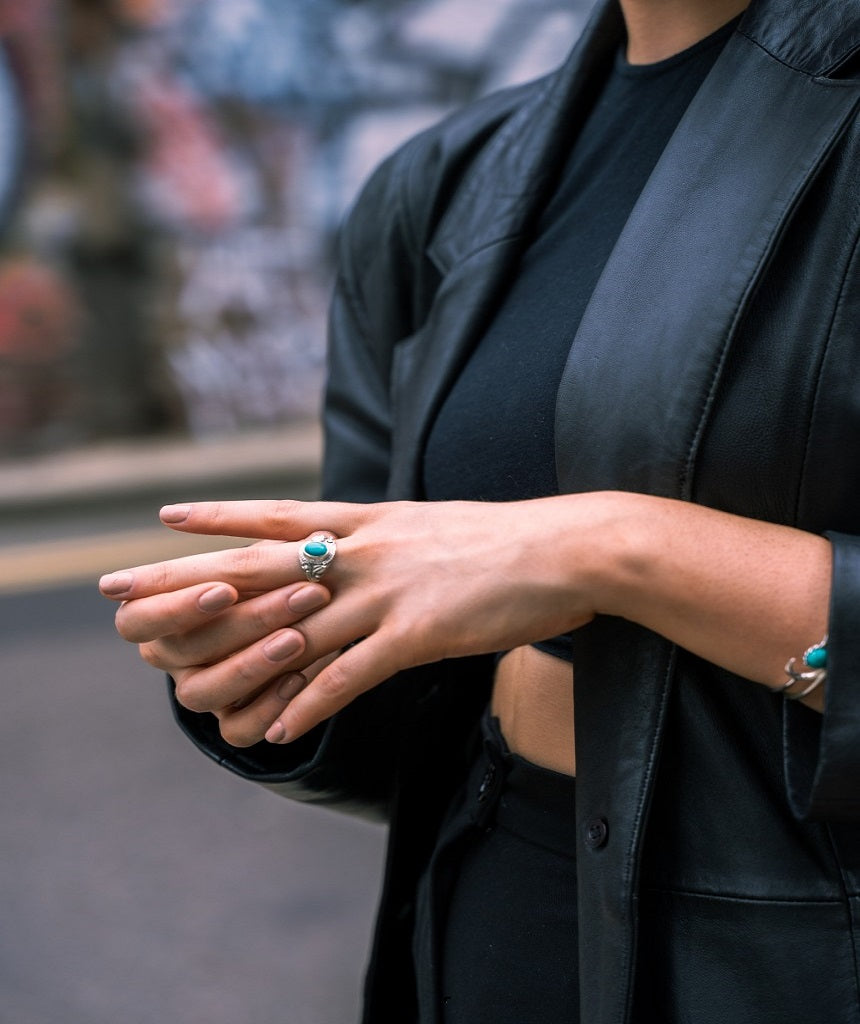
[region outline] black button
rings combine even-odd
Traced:
[[[585,842],[588,847],[592,849],[596,849],[602,847],[606,843],[608,836],[608,824],[604,818],[593,818],[587,824],[585,830]]]
[[[477,798],[479,802],[483,802],[488,798],[490,789],[494,781],[496,773],[496,766],[491,764],[487,769],[484,775],[478,790]]]

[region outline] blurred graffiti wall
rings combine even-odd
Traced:
[[[325,312],[336,228],[369,170],[405,138],[477,95],[539,75],[560,62],[583,25],[590,0],[29,0],[0,3],[0,455],[19,456],[107,439],[170,433],[203,436],[273,425],[316,413],[323,374]]]

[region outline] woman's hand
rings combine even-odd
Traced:
[[[223,737],[234,746],[246,746],[259,741],[273,720],[313,674],[310,668],[303,673],[285,671],[283,664],[303,651],[303,634],[288,628],[327,603],[331,595],[322,585],[303,581],[258,594],[241,593],[232,585],[208,582],[122,602],[116,614],[117,629],[124,638],[139,644],[142,659],[172,676],[179,692],[194,686],[194,677],[216,662],[231,658],[236,672],[222,696],[225,706],[210,708],[220,720]],[[259,670],[259,663],[269,668],[265,674]]]
[[[739,675],[775,688],[783,682],[785,661],[818,641],[826,630],[830,575],[830,545],[824,538],[792,528],[748,519],[677,500],[608,491],[509,503],[401,502],[364,505],[270,501],[208,503],[164,508],[161,520],[175,529],[203,534],[266,538],[270,542],[179,559],[118,573],[101,580],[104,594],[122,601],[117,627],[126,638],[141,643],[144,658],[175,675],[179,702],[190,709],[217,713],[225,739],[235,744],[291,741],[397,671],[447,658],[509,649],[578,628],[600,613],[624,617]],[[325,575],[325,587],[305,582],[297,557],[302,540],[318,530],[337,535],[337,555]],[[821,709],[823,687],[807,701]]]
[[[587,530],[599,521],[600,496],[579,496],[574,507],[570,498],[499,504],[457,502],[356,505],[270,501],[208,503],[164,508],[161,519],[173,528],[197,533],[266,538],[271,542],[193,556],[113,574],[100,582],[104,594],[123,601],[116,622],[122,636],[140,644],[143,658],[174,676],[179,701],[191,710],[217,713],[225,739],[240,746],[255,741],[265,732],[269,740],[293,740],[367,690],[402,669],[450,657],[489,652],[542,639],[584,624],[595,614],[595,589],[589,577]],[[336,557],[322,585],[306,583],[297,559],[301,540],[320,529],[338,536]]]

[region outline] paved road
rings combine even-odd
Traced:
[[[381,829],[332,814],[295,805],[233,778],[195,752],[173,726],[158,674],[144,666],[113,631],[110,608],[90,586],[39,586],[0,597],[0,681],[4,696],[0,738],[3,786],[0,795],[0,1024],[346,1024],[356,1019],[360,974],[365,960],[383,840]]]

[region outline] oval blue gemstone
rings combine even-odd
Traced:
[[[324,556],[327,552],[327,547],[323,542],[317,541],[312,541],[305,544],[304,550],[307,555],[313,557],[319,557]]]
[[[824,668],[827,664],[827,653],[826,648],[817,648],[809,652],[805,659],[807,665],[812,668]]]

